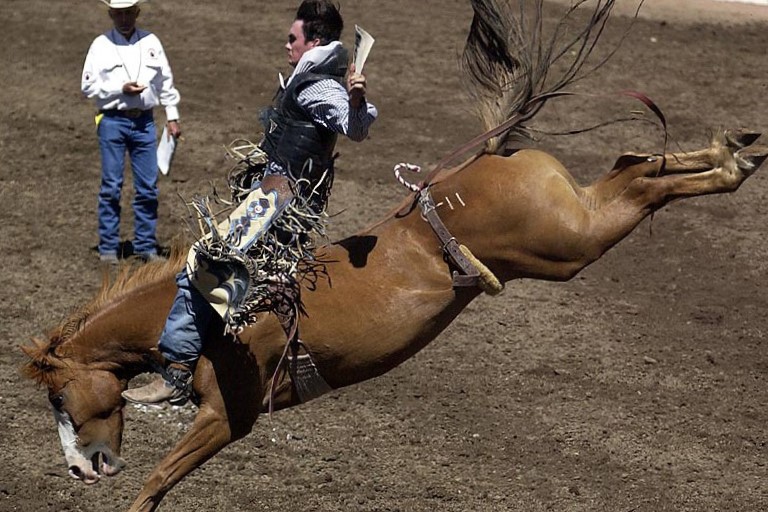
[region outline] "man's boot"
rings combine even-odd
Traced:
[[[148,405],[158,404],[167,401],[172,405],[182,405],[186,403],[190,396],[193,374],[189,366],[179,363],[170,363],[156,379],[144,386],[124,391],[121,395],[128,401],[139,404]]]

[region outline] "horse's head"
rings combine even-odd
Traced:
[[[59,436],[71,476],[89,484],[97,483],[101,475],[114,476],[126,465],[120,456],[123,428],[123,400],[120,395],[126,382],[107,369],[76,362],[65,353],[56,353],[63,348],[55,337],[48,343],[36,341],[34,345],[22,348],[31,360],[23,367],[23,373],[28,377],[47,387],[49,400],[58,428]]]
[[[123,428],[123,410],[125,403],[121,395],[131,377],[149,370],[146,357],[152,353],[176,291],[174,276],[184,264],[185,253],[178,244],[167,261],[147,264],[137,268],[126,266],[112,279],[106,274],[99,292],[90,302],[76,311],[48,336],[47,342],[38,340],[22,349],[29,359],[22,369],[23,374],[47,389],[70,474],[88,484],[96,483],[101,475],[114,476],[126,465],[120,457]]]

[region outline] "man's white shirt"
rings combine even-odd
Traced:
[[[154,34],[137,28],[128,41],[114,28],[96,38],[91,45],[85,60],[82,76],[81,89],[86,98],[94,99],[99,110],[125,109],[134,109],[147,110],[159,105],[165,106],[166,120],[179,120],[178,107],[180,96],[174,85],[172,72],[160,40]],[[148,86],[140,95],[130,96],[122,92],[123,84],[133,82]]]

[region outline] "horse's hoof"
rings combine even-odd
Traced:
[[[755,146],[751,147],[745,148],[736,153],[736,155],[738,166],[745,174],[750,175],[756,171],[768,157],[768,146]]]
[[[737,130],[727,130],[725,134],[728,146],[737,149],[743,148],[752,145],[761,135],[761,133],[755,131],[743,129],[739,129]]]

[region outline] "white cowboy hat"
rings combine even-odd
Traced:
[[[129,8],[144,2],[145,0],[100,0],[101,2],[114,9],[122,9]]]

